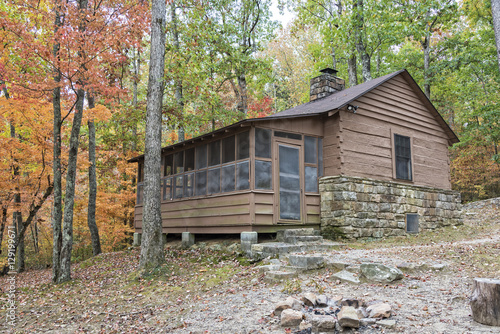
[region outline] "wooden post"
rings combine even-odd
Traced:
[[[474,278],[473,291],[471,299],[471,304],[472,316],[475,321],[486,325],[495,326],[500,326],[500,280],[496,279],[478,278]]]

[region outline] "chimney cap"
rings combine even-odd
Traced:
[[[325,68],[319,71],[326,74],[330,74],[335,76],[336,75],[338,71],[334,69],[328,67],[326,68]]]

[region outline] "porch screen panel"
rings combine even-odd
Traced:
[[[222,163],[226,163],[231,162],[235,160],[235,136],[231,136],[222,140]]]
[[[249,131],[245,132],[244,132],[237,135],[237,160],[246,159],[250,158],[249,157],[249,145],[250,147],[249,138]]]
[[[194,173],[189,173],[184,176],[184,197],[192,197],[194,194]]]
[[[208,167],[207,166],[207,145],[205,144],[198,147],[196,147],[196,169],[200,169]]]
[[[183,175],[177,175],[179,176],[174,176],[173,180],[174,185],[173,186],[173,198],[177,199],[183,197]]]
[[[271,161],[255,160],[255,189],[262,189],[267,190],[272,189],[272,165]]]
[[[213,142],[208,145],[208,158],[209,166],[212,166],[220,164],[220,140]]]
[[[168,176],[173,174],[173,155],[171,154],[166,156],[165,155],[164,170],[164,176]]]
[[[249,189],[249,163],[248,161],[244,161],[237,164],[236,175],[237,175],[236,184],[236,190],[244,190]]]
[[[299,161],[299,149],[297,148],[283,145],[279,145],[279,175],[280,207],[280,219],[295,220],[300,220],[300,184]]]
[[[190,171],[194,170],[195,164],[195,150],[196,149],[192,148],[185,151],[185,162],[184,167],[185,171]]]
[[[171,177],[163,180],[163,200],[171,200],[172,198],[172,179]]]
[[[184,151],[181,151],[174,154],[174,168],[175,174],[183,173],[184,171]]]
[[[196,196],[206,195],[207,185],[207,172],[208,171],[204,170],[202,171],[196,172],[195,185],[195,192]]]
[[[255,128],[255,153],[256,157],[265,158],[271,158],[271,130],[258,128]]]
[[[215,194],[220,192],[220,168],[217,168],[213,169],[209,169],[208,172],[207,190],[208,194]]]
[[[231,165],[223,166],[221,169],[221,192],[230,192],[235,190],[235,165],[233,164]]]

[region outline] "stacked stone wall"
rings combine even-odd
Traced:
[[[321,198],[321,230],[331,228],[346,238],[380,238],[386,236],[406,235],[406,213],[415,213],[419,214],[419,231],[430,230],[445,226],[462,224],[462,209],[460,193],[453,191],[363,178],[355,177],[336,176],[320,178],[319,187]]]

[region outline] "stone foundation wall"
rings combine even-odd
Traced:
[[[462,224],[462,213],[461,196],[459,192],[433,188],[416,186],[401,183],[382,181],[356,177],[335,176],[333,177],[323,177],[319,182],[319,189],[321,196],[321,231],[329,230],[342,234],[347,238],[363,238],[367,237],[380,238],[386,236],[406,235],[406,213],[418,213],[419,231],[430,230],[445,226]]]

